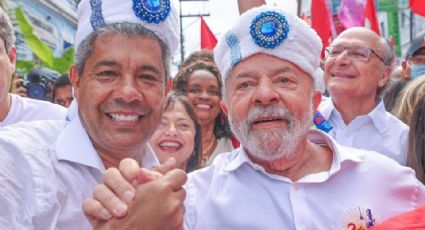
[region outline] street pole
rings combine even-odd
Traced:
[[[183,15],[182,12],[182,2],[207,2],[210,0],[179,0],[180,20],[180,49],[181,59],[180,63],[182,63],[184,59],[185,55],[184,43],[183,24],[183,18],[192,17],[196,17],[198,18],[202,16],[204,17],[206,16],[210,16],[210,14],[195,14]]]
[[[298,5],[297,6],[297,16],[300,17],[301,17],[301,12],[302,4],[302,0],[297,0]]]

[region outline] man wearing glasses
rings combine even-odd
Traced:
[[[425,37],[419,37],[412,41],[412,43],[407,52],[406,59],[406,60],[402,62],[402,66],[404,74],[407,79],[412,79],[425,75]]]
[[[326,50],[324,64],[324,79],[330,98],[321,103],[319,110],[334,128],[330,131],[330,135],[334,137],[338,143],[352,147],[375,151],[392,158],[402,165],[406,163],[408,128],[405,124],[386,111],[380,95],[388,82],[394,59],[393,51],[385,39],[379,36],[370,30],[365,28],[356,27],[348,29],[339,35]]]

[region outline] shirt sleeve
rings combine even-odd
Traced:
[[[32,222],[32,214],[35,209],[34,186],[32,179],[30,167],[27,162],[24,156],[20,153],[18,148],[8,143],[6,138],[1,137],[2,132],[0,132],[0,208],[0,226],[10,229],[25,230],[34,229]]]

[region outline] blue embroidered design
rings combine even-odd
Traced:
[[[241,55],[239,41],[236,35],[230,32],[228,32],[225,36],[225,40],[229,47],[230,47],[231,51],[230,58],[232,68],[233,67],[241,61]]]
[[[170,5],[170,0],[133,0],[133,9],[137,17],[146,22],[158,24],[166,20],[170,13],[171,8]]]
[[[263,12],[252,20],[250,28],[250,33],[253,40],[258,46],[265,48],[273,48],[279,45],[287,38],[290,28],[285,16],[279,13],[271,11],[266,11],[268,12]]]
[[[94,31],[101,27],[105,25],[104,19],[102,13],[102,1],[100,0],[90,0],[91,11],[90,22],[92,27]]]

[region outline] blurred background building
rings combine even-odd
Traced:
[[[27,45],[16,20],[15,9],[17,7],[21,7],[28,19],[32,24],[34,30],[34,34],[52,49],[54,56],[61,56],[67,48],[73,47],[74,41],[74,37],[77,26],[76,2],[73,0],[12,0],[4,1],[1,3],[6,6],[6,8],[11,18],[15,31],[16,38],[17,56],[17,60],[33,60],[36,58],[33,54],[31,50]]]

